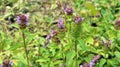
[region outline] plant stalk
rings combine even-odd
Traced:
[[[26,44],[25,40],[25,36],[24,31],[22,31],[23,43],[25,44],[23,44],[26,56],[27,60],[28,66],[31,67],[30,65],[28,53]]]
[[[63,48],[64,50],[63,45],[62,43],[61,46],[61,53],[63,61],[63,66],[65,67],[65,62],[64,53]]]
[[[78,67],[77,59],[77,55],[78,51],[77,48],[77,44],[75,40],[75,52],[76,54],[75,59],[76,67]]]

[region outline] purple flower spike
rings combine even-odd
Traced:
[[[54,30],[52,30],[50,34],[46,36],[46,41],[44,43],[44,47],[45,49],[50,42],[50,39],[57,35],[57,32]]]
[[[25,29],[28,25],[28,21],[29,19],[27,14],[23,15],[24,14],[20,14],[18,15],[17,15],[16,19],[18,23],[19,24],[21,29]]]
[[[72,8],[68,8],[64,7],[64,11],[68,14],[66,15],[72,15],[73,13],[73,9]]]
[[[89,67],[93,67],[100,58],[102,56],[98,55],[95,55],[91,61],[90,60]]]
[[[85,19],[79,16],[76,16],[74,19],[75,23],[77,24]]]
[[[58,28],[62,29],[65,28],[64,22],[63,19],[59,19],[58,22]]]
[[[18,15],[16,19],[19,24],[21,24],[23,22],[21,21],[19,16]]]

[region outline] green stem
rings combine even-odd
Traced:
[[[22,35],[24,44],[24,48],[27,60],[28,66],[30,67],[30,65],[28,53],[26,44],[25,40],[25,36],[24,31],[22,31]]]
[[[78,52],[77,48],[77,44],[75,40],[75,50],[76,54],[75,59],[76,67],[78,67],[77,58],[77,50]]]
[[[72,49],[71,38],[71,22],[69,22],[69,34],[68,35],[70,46]]]
[[[63,44],[61,44],[61,53],[63,61],[63,66],[65,66],[65,62],[63,50],[64,48],[63,49]]]
[[[40,59],[40,45],[38,45],[38,49],[39,47],[38,52],[38,59]],[[38,67],[39,67],[39,61],[38,63]]]

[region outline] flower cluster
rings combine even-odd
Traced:
[[[111,43],[112,45],[112,40],[108,40],[104,39],[103,41],[106,46],[109,47],[110,47]]]
[[[28,25],[28,21],[29,19],[27,14],[23,15],[25,14],[21,14],[17,15],[17,18],[16,19],[19,25],[20,25],[20,29],[25,29]]]
[[[5,59],[0,67],[12,67],[13,65],[12,61],[8,60]]]
[[[90,60],[89,67],[93,67],[98,60],[99,60],[101,56],[99,55],[95,55],[91,61]]]
[[[82,63],[84,64],[79,66],[81,67],[93,67],[96,63],[101,57],[100,55],[95,55],[92,59],[89,64],[87,63]]]
[[[74,18],[74,22],[77,24],[84,20],[85,19],[79,16],[77,16]]]
[[[63,29],[65,28],[64,21],[61,17],[58,21],[58,28]]]
[[[57,32],[54,30],[52,30],[50,34],[46,36],[46,40],[44,44],[45,49],[46,48],[50,41],[50,39],[57,35]]]
[[[81,67],[89,67],[89,64],[86,62],[85,62],[81,65],[79,66]]]
[[[64,7],[64,11],[65,11],[67,15],[72,15],[73,13],[73,9],[72,8],[68,8]]]

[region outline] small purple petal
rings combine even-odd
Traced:
[[[51,38],[51,36],[49,35],[47,35],[46,40],[50,40]]]
[[[16,19],[19,24],[21,24],[21,21],[19,16],[18,15]]]
[[[26,26],[28,26],[29,17],[28,14],[25,14],[26,18]]]
[[[112,40],[110,40],[110,44],[112,44]]]
[[[3,67],[3,65],[0,65],[0,67]]]
[[[91,62],[95,62],[95,60],[91,60]]]
[[[93,67],[95,64],[94,60],[91,60],[89,64],[90,67]]]
[[[26,22],[28,22],[29,18],[28,14],[25,14],[26,18]]]
[[[64,7],[64,12],[66,12],[66,7]]]
[[[59,19],[58,22],[58,28],[62,29],[65,28],[64,22],[63,19]]]
[[[60,64],[59,67],[64,67],[63,64]]]
[[[51,37],[54,37],[56,35],[56,31],[54,30],[52,30],[50,34]]]
[[[83,67],[83,65],[80,65],[80,67]]]
[[[13,66],[13,65],[12,61],[9,61],[9,65],[12,66]]]
[[[26,22],[25,25],[28,26],[28,22]]]
[[[77,24],[85,19],[79,16],[76,16],[74,19],[75,23],[77,23]]]

